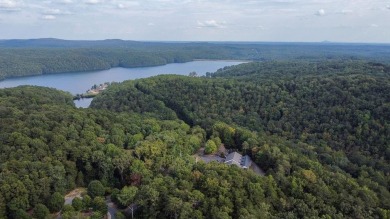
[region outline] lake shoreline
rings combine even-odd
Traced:
[[[91,87],[92,88],[86,91],[88,92],[80,94],[76,94],[73,98],[73,100],[78,100],[86,98],[93,98],[99,94],[100,93],[107,89],[110,85],[110,83],[109,82],[105,82],[105,83],[98,85],[95,84],[95,85]]]
[[[253,60],[244,60],[228,59],[195,59],[192,61],[218,61],[233,62],[241,62],[246,63],[253,62]]]
[[[183,62],[171,62],[160,65],[156,65],[138,66],[130,67],[116,66],[112,66],[108,68],[94,69],[89,70],[71,71],[60,72],[46,73],[34,73],[26,75],[14,76],[4,76],[6,77],[0,79],[0,83],[1,82],[8,79],[14,79],[26,77],[32,77],[46,75],[66,74],[79,73],[86,73],[91,72],[108,70],[116,68],[132,69],[137,68],[143,68],[154,67],[165,66],[171,64],[179,64],[192,62],[199,61],[214,61],[235,62],[241,62],[246,63],[254,61],[252,60],[247,60],[221,59],[194,59],[189,61]]]
[[[113,68],[119,68],[114,66],[113,67],[107,68],[98,69],[94,70],[77,71],[73,71],[57,72],[50,73],[32,74],[28,75],[14,76],[7,77],[0,79],[0,84],[3,81],[11,79],[17,79],[27,77],[35,77],[47,75],[65,74],[80,73],[80,72],[85,73],[99,71],[109,70]]]
[[[241,61],[209,60],[204,60],[202,61],[194,61],[182,63],[172,63],[160,66],[130,68],[116,67],[110,69],[85,72],[63,73],[45,74],[41,75],[25,76],[15,78],[11,78],[0,81],[0,88],[8,88],[26,85],[48,87],[68,92],[74,97],[78,94],[86,94],[94,84],[99,85],[103,83],[122,82],[128,80],[132,80],[151,77],[159,75],[164,75],[171,74],[188,76],[191,73],[195,72],[197,76],[203,76],[210,72],[214,72],[222,68],[229,66],[241,64],[247,62],[240,60]],[[87,98],[78,99],[76,97],[75,103],[76,107],[82,107],[87,108],[94,97]]]

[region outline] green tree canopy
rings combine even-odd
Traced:
[[[90,182],[88,186],[88,195],[94,198],[98,196],[104,196],[105,192],[105,189],[103,185],[100,181],[96,180],[94,180]]]
[[[41,204],[37,204],[34,209],[33,212],[33,217],[39,219],[45,219],[49,214],[50,213],[48,208],[45,205]]]
[[[215,141],[209,140],[206,143],[205,148],[205,152],[206,154],[210,154],[215,153],[218,149],[215,143],[213,142]]]
[[[64,204],[65,200],[64,201],[64,196],[57,192],[56,192],[54,193],[53,193],[47,203],[48,209],[49,209],[51,213],[58,212],[61,210]]]

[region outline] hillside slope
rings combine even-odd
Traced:
[[[390,79],[386,66],[370,63],[317,63],[324,71],[311,72],[312,64],[305,62],[274,62],[270,63],[250,63],[221,70],[210,78],[200,78],[166,75],[115,84],[95,98],[90,109],[75,109],[71,95],[54,89],[26,86],[0,90],[0,218],[29,218],[27,211],[47,207],[54,213],[62,209],[63,194],[77,187],[88,187],[88,194],[78,209],[65,207],[64,215],[70,218],[92,207],[94,216],[104,215],[107,209],[103,196],[108,194],[119,207],[137,206],[134,213],[137,218],[368,218],[388,218],[390,214],[390,163],[390,138]],[[229,149],[249,155],[266,173],[265,177],[248,170],[215,162],[207,164],[198,161],[192,156],[200,147],[222,143]],[[266,70],[268,65],[273,67],[274,73]],[[56,198],[61,201],[55,208]]]
[[[299,63],[272,62],[274,63],[249,63],[221,70],[212,76],[217,78],[194,78],[179,76],[159,76],[151,78],[125,82],[112,87],[92,102],[92,108],[104,108],[116,112],[127,112],[150,113],[149,108],[137,108],[133,106],[134,100],[160,103],[161,108],[174,110],[177,116],[191,125],[199,125],[206,130],[210,138],[219,137],[227,147],[245,152],[256,158],[256,162],[277,180],[278,184],[288,199],[279,210],[283,211],[289,209],[298,217],[310,215],[315,216],[329,215],[323,209],[333,209],[332,217],[366,218],[375,216],[361,209],[368,207],[364,203],[376,203],[383,209],[388,209],[390,194],[388,190],[390,167],[390,147],[389,143],[390,129],[390,77],[387,65],[371,63],[334,62],[313,64],[305,62]],[[371,201],[359,199],[358,194],[350,191],[352,201],[357,208],[349,208],[330,197],[335,197],[339,194],[346,195],[349,186],[361,186],[368,189]],[[296,193],[292,192],[297,184],[296,178],[299,174],[309,177],[313,173],[312,182],[320,181],[324,188],[313,186],[323,194],[314,193],[308,186]],[[307,214],[300,214],[298,208],[309,208]],[[314,201],[328,206],[319,206],[307,204]],[[297,200],[304,201],[304,205],[300,207],[295,206]],[[165,115],[152,110],[158,118]],[[340,173],[346,182],[334,176]],[[265,70],[266,66],[272,67],[273,71]],[[387,211],[378,210],[379,215]],[[315,71],[311,70],[313,66],[317,67]],[[288,214],[281,213],[285,218]]]

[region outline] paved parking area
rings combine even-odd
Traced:
[[[225,159],[215,155],[197,155],[198,159],[200,159],[204,161],[206,163],[212,162],[213,161],[220,162],[224,162]]]

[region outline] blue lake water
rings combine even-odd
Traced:
[[[74,95],[84,93],[95,84],[101,84],[105,82],[120,82],[133,79],[145,78],[162,74],[168,74],[187,75],[191,72],[195,71],[200,76],[204,75],[208,72],[214,72],[219,69],[224,67],[244,63],[239,61],[192,61],[194,62],[167,64],[163,66],[135,68],[114,68],[107,70],[87,72],[62,73],[58,74],[49,74],[36,76],[32,76],[13,78],[0,81],[0,88],[5,88],[14,87],[22,85],[32,85],[50,87],[69,92]],[[88,107],[92,100],[92,98],[88,99],[76,100],[75,103],[77,107]]]

